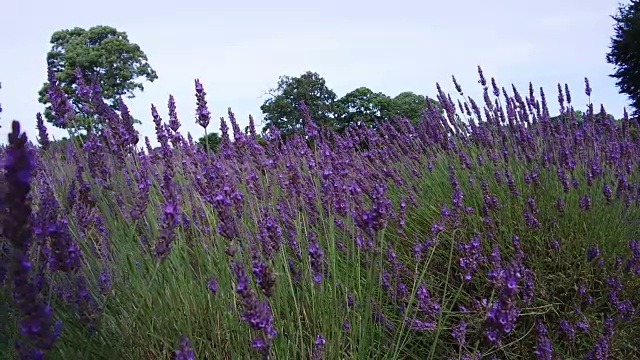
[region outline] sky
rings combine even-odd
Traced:
[[[85,0],[24,0],[4,2],[0,17],[0,81],[1,85],[0,143],[6,143],[11,120],[19,120],[31,141],[36,139],[36,114],[45,108],[37,100],[37,92],[46,80],[46,54],[50,48],[49,38],[56,30],[107,25],[127,33],[131,42],[138,43],[160,78],[144,85],[146,90],[127,102],[133,116],[144,122],[136,128],[156,144],[150,106],[154,103],[167,121],[167,101],[170,94],[174,95],[183,130],[197,139],[205,133],[195,122],[194,79],[202,80],[213,117],[208,130],[218,131],[220,118],[231,107],[242,127],[248,124],[248,115],[253,115],[259,127],[262,119],[260,106],[267,98],[265,93],[276,85],[280,75],[297,76],[309,70],[319,73],[339,97],[362,85],[394,97],[404,90],[435,97],[437,82],[456,99],[451,77],[455,75],[466,94],[481,102],[482,89],[478,83],[477,65],[482,66],[486,78],[495,77],[498,84],[509,89],[513,83],[523,95],[531,81],[536,88],[543,87],[552,109],[557,109],[557,83],[569,84],[575,108],[584,110],[588,101],[584,91],[584,78],[588,77],[593,88],[592,102],[618,117],[629,103],[626,96],[618,94],[614,79],[608,76],[615,69],[604,60],[610,44],[618,0],[540,0],[533,2],[506,0],[463,1],[373,0],[329,0],[314,2],[287,0],[222,2],[201,0],[155,1],[110,0],[94,8]],[[59,139],[67,133],[50,128],[50,134]]]

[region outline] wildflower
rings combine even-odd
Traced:
[[[309,246],[309,251],[310,263],[311,269],[313,273],[313,279],[314,283],[318,284],[322,280],[323,274],[323,269],[324,253],[320,245],[317,241],[312,241]],[[311,239],[314,239],[315,235],[310,233]]]
[[[32,212],[30,196],[32,173],[34,166],[32,157],[26,147],[27,139],[26,134],[21,133],[20,122],[12,121],[12,131],[9,135],[9,146],[6,151],[4,163],[6,194],[0,194],[5,200],[5,209],[0,215],[3,235],[12,246],[10,278],[12,282],[13,297],[16,308],[21,315],[20,322],[21,333],[24,337],[16,342],[16,349],[21,358],[42,358],[46,350],[51,348],[59,334],[61,324],[60,320],[54,321],[53,311],[45,302],[39,291],[45,287],[37,282],[45,282],[40,276],[34,281],[31,277],[32,264],[29,260],[28,255],[33,235],[33,231],[30,225],[30,220]]]
[[[350,322],[347,320],[346,319],[343,323],[343,330],[345,331],[349,331],[351,328]]]
[[[591,360],[601,360],[612,359],[610,345],[613,338],[614,332],[614,321],[612,317],[606,317],[603,328],[601,333],[593,348],[587,355],[584,359]]]
[[[43,150],[45,150],[49,147],[50,143],[49,135],[48,135],[46,126],[45,126],[43,118],[41,113],[37,113],[36,116],[37,120],[38,138],[38,142],[42,147]]]
[[[216,278],[211,276],[207,283],[207,288],[214,294],[216,294],[218,290],[218,282]]]
[[[323,335],[319,333],[316,337],[316,338],[312,352],[312,354],[311,358],[314,359],[321,359],[322,357],[323,350],[326,343],[326,341]]]
[[[637,240],[632,240],[628,243],[632,253],[630,258],[627,261],[625,267],[626,271],[636,275],[640,275],[640,242]]]
[[[210,120],[210,113],[207,106],[207,102],[205,98],[206,94],[202,85],[198,78],[195,80],[196,96],[197,101],[196,118],[196,123],[202,127],[206,129],[208,127]]]
[[[586,211],[590,209],[591,207],[591,200],[590,196],[586,195],[583,196],[579,198],[579,206],[582,210]]]
[[[600,250],[598,246],[599,245],[593,245],[587,249],[587,261],[591,261],[599,256],[600,256]]]
[[[563,214],[565,210],[565,204],[564,199],[560,198],[558,198],[556,202],[556,207],[559,213]]]
[[[467,324],[464,320],[460,320],[452,329],[452,336],[455,340],[458,345],[458,346],[463,347],[466,343],[466,336]]]
[[[565,320],[561,320],[560,325],[561,332],[572,342],[575,338],[575,328],[569,321]]]
[[[253,273],[256,278],[256,282],[263,292],[265,296],[270,297],[273,293],[275,282],[275,275],[273,272],[272,268],[261,259],[256,259],[253,263]]]
[[[180,345],[179,349],[175,351],[175,355],[174,359],[177,360],[195,360],[195,354],[191,346],[189,339],[185,336],[181,336]]]
[[[542,321],[538,320],[536,323],[536,327],[538,335],[537,347],[534,352],[538,360],[552,360],[552,348],[551,341],[548,337],[548,332],[546,327]]]
[[[522,276],[519,271],[517,264],[512,262],[505,267],[500,280],[498,289],[499,291],[497,300],[492,303],[489,307],[485,323],[485,334],[490,341],[495,344],[499,343],[501,335],[510,333],[520,312],[515,302],[518,291],[518,284]]]
[[[250,286],[250,277],[246,274],[243,263],[234,262],[231,266],[237,280],[236,291],[239,295],[243,311],[241,318],[255,330],[261,331],[262,337],[252,339],[252,347],[263,350],[267,350],[270,346],[273,338],[278,334],[273,325],[273,316],[269,304],[265,301],[260,301],[256,296]]]
[[[48,68],[48,83],[47,94],[51,104],[51,109],[55,120],[55,124],[60,127],[65,128],[70,124],[75,114],[73,107],[62,89],[59,85],[54,72],[52,68]]]
[[[482,255],[481,251],[480,234],[475,233],[471,238],[469,243],[462,243],[458,245],[458,249],[461,253],[461,257],[459,259],[459,264],[465,273],[464,277],[465,281],[470,281],[473,275],[477,271],[478,265],[486,261],[485,257]]]

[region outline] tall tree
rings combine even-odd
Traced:
[[[198,144],[202,146],[204,150],[209,150],[215,152],[217,151],[219,147],[222,140],[218,133],[214,132],[211,132],[206,135],[207,136],[203,136],[198,140]]]
[[[376,122],[384,119],[388,117],[392,108],[392,99],[388,96],[380,92],[375,93],[370,89],[366,87],[359,87],[337,100],[335,109],[337,114],[334,126],[339,131],[351,125],[357,125],[374,126]]]
[[[568,111],[563,114],[562,114],[548,118],[552,122],[565,122],[572,121],[571,117],[571,113]],[[585,115],[583,111],[579,110],[574,110],[573,114],[577,123],[581,125],[584,121],[584,117]]]
[[[158,77],[155,71],[150,66],[146,55],[138,45],[130,42],[126,33],[109,26],[95,26],[87,30],[79,27],[57,31],[52,35],[50,42],[52,46],[47,55],[47,65],[54,74],[58,84],[68,98],[77,115],[74,123],[66,126],[69,131],[95,129],[100,127],[98,120],[85,110],[85,102],[75,93],[79,83],[76,74],[76,69],[80,69],[84,81],[89,83],[96,78],[101,88],[101,93],[106,103],[110,105],[114,110],[118,110],[117,100],[121,97],[134,98],[134,92],[138,90],[143,91],[145,86],[137,78],[143,78],[150,82],[155,81]],[[39,101],[47,106],[44,113],[46,120],[56,126],[64,128],[64,125],[55,123],[51,108],[51,104],[47,91],[50,84],[47,80],[39,92]]]
[[[396,117],[405,117],[415,123],[421,119],[423,110],[427,109],[427,98],[410,91],[406,91],[399,94],[392,99],[390,110],[388,116],[389,118]],[[439,103],[435,100],[429,98],[429,101],[435,106],[439,108],[442,113],[443,110]]]
[[[631,101],[634,108],[634,115],[640,115],[640,0],[632,0],[628,5],[620,5],[616,15],[611,17],[615,20],[614,35],[611,39],[610,51],[606,56],[607,62],[615,66],[615,72],[609,76],[617,79],[616,84],[619,88],[621,93],[626,94]]]
[[[299,104],[304,102],[312,119],[319,124],[330,125],[334,117],[334,102],[336,98],[335,92],[328,88],[324,79],[317,73],[309,71],[297,77],[280,76],[277,87],[269,92],[270,98],[265,101],[261,107],[264,116],[265,126],[263,132],[274,126],[280,130],[283,135],[287,135],[303,127],[303,116]]]

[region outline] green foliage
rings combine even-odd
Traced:
[[[408,91],[399,94],[392,99],[390,113],[386,118],[401,117],[406,117],[414,123],[417,123],[422,116],[422,112],[427,109],[427,101],[425,97]],[[443,110],[438,102],[432,99],[428,99],[431,103],[439,109],[442,114]]]
[[[366,87],[358,87],[336,101],[336,95],[326,84],[325,80],[317,73],[309,71],[298,77],[281,76],[277,88],[270,92],[271,98],[266,100],[261,107],[265,117],[266,126],[262,129],[265,131],[273,125],[285,135],[290,134],[303,126],[303,117],[298,105],[303,101],[308,109],[311,117],[316,123],[327,126],[340,131],[351,125],[364,125],[370,127],[374,126],[378,121],[400,117],[406,117],[415,123],[422,117],[422,112],[427,108],[426,97],[409,91],[403,92],[392,98],[381,92],[375,92]],[[428,99],[431,103],[443,112],[442,108],[436,100]]]
[[[53,141],[50,143],[48,151],[53,152],[63,151],[67,147],[69,142],[73,142],[75,146],[81,147],[86,142],[87,134],[78,134],[70,137],[71,138],[63,137],[62,139]]]
[[[336,129],[341,130],[350,125],[364,125],[370,127],[374,126],[380,120],[392,119],[401,117],[405,117],[415,124],[422,118],[423,111],[427,109],[427,99],[423,96],[414,93],[409,91],[403,92],[392,98],[380,92],[376,93],[365,87],[360,87],[348,93],[336,102],[337,114],[335,125]],[[442,114],[443,110],[438,102],[432,99],[428,99],[432,105],[437,107]]]
[[[77,81],[75,73],[76,69],[80,69],[86,82],[90,82],[97,76],[104,100],[115,110],[118,110],[117,99],[121,97],[133,98],[136,90],[144,91],[144,85],[136,79],[142,77],[151,82],[155,81],[158,77],[155,71],[150,66],[146,55],[138,45],[130,42],[126,33],[109,26],[95,26],[87,30],[77,27],[70,29],[56,31],[52,36],[50,42],[52,46],[47,55],[47,65],[54,73],[60,86],[69,99],[77,114],[72,130],[85,130],[97,128],[96,119],[93,115],[84,111],[84,103],[76,93]],[[48,105],[44,112],[45,119],[54,124],[47,88],[49,83],[45,82],[39,93],[39,102]]]
[[[552,122],[567,122],[571,121],[571,116],[573,116],[568,112],[566,113],[551,117],[548,119]],[[579,110],[574,110],[573,115],[575,119],[578,124],[582,124],[584,121],[584,116],[585,116],[584,112]]]
[[[610,51],[606,56],[607,62],[615,66],[615,72],[609,76],[617,79],[616,84],[619,88],[621,93],[626,94],[630,99],[635,110],[635,116],[640,112],[640,1],[636,0],[631,0],[629,4],[619,6],[617,14],[611,17],[616,21],[614,28],[614,35],[611,39]]]
[[[250,136],[255,136],[255,139],[258,144],[264,147],[265,146],[267,145],[267,141],[263,138],[261,134],[257,133],[254,135],[252,135],[250,131],[249,126],[246,126],[244,131],[245,135]]]
[[[211,132],[206,135],[201,137],[198,141],[198,144],[202,146],[204,149],[209,150],[216,152],[218,149],[222,140],[218,133],[214,132]]]
[[[335,111],[334,104],[336,97],[335,92],[327,87],[325,80],[317,73],[309,71],[298,77],[281,76],[276,88],[270,91],[271,98],[267,99],[261,107],[266,125],[263,129],[264,132],[273,125],[286,136],[303,127],[303,117],[298,104],[304,102],[312,119],[319,124],[328,125],[332,123]]]
[[[351,125],[359,125],[372,126],[378,121],[383,119],[391,112],[392,100],[389,96],[379,92],[375,93],[370,89],[366,87],[360,87],[348,93],[336,101],[336,109],[337,115],[334,127],[340,130]]]

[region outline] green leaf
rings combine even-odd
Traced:
[[[137,79],[142,78],[150,82],[155,81],[158,77],[155,71],[150,66],[146,55],[138,45],[130,42],[126,33],[109,26],[95,26],[87,30],[78,27],[71,29],[56,31],[51,38],[51,49],[47,55],[47,64],[54,72],[61,87],[69,99],[80,119],[72,125],[73,130],[96,130],[99,126],[99,119],[94,114],[84,111],[84,103],[76,93],[77,85],[75,73],[76,68],[81,69],[85,81],[89,82],[94,76],[98,77],[100,87],[104,99],[114,110],[118,110],[117,101],[119,97],[134,98],[136,91],[144,91],[144,85]],[[48,82],[45,82],[39,92],[39,102],[48,105],[44,112],[45,118],[52,123],[53,118],[47,92]]]

